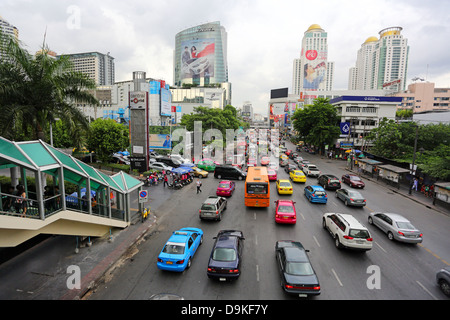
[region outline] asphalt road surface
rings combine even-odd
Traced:
[[[173,194],[169,201],[159,208],[157,224],[137,247],[133,256],[124,260],[122,265],[89,296],[90,300],[110,299],[115,300],[147,299],[154,294],[170,293],[194,300],[282,300],[299,298],[285,294],[280,285],[280,275],[276,264],[274,248],[276,241],[290,239],[299,241],[310,251],[309,255],[321,285],[321,294],[313,299],[323,300],[448,300],[435,283],[435,273],[450,261],[450,217],[433,210],[391,191],[377,182],[366,181],[366,188],[360,192],[367,198],[367,206],[363,208],[346,207],[343,202],[334,196],[334,191],[328,191],[328,204],[310,204],[303,194],[304,185],[317,183],[317,178],[308,178],[307,184],[293,183],[294,195],[277,195],[275,183],[271,181],[271,206],[267,208],[247,208],[244,204],[244,181],[236,181],[237,189],[228,200],[228,207],[221,221],[201,221],[198,216],[199,207],[208,195],[214,195],[219,181],[211,175],[203,182],[202,193],[197,194],[194,182]],[[237,229],[243,231],[245,237],[241,277],[237,281],[224,283],[208,279],[206,269],[215,236],[221,229]],[[174,273],[157,269],[156,262],[157,256],[173,231],[183,227],[200,227],[204,232],[204,241],[193,259],[191,268],[181,273]],[[331,236],[321,225],[322,214],[326,212],[350,213],[368,227],[374,240],[373,249],[365,253],[337,249]],[[418,245],[411,245],[388,240],[387,236],[377,228],[368,224],[367,218],[370,211],[396,212],[405,216],[423,232],[424,242]],[[296,201],[297,225],[279,225],[274,222],[274,203],[275,199],[290,199]],[[322,173],[330,173],[340,177],[345,171],[346,162],[301,152],[302,156],[318,166]],[[280,168],[278,178],[288,178],[287,174]],[[293,149],[293,144],[287,143],[288,149]]]

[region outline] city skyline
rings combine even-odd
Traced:
[[[237,1],[223,3],[196,1],[194,5],[178,1],[156,2],[136,1],[132,7],[122,2],[96,2],[78,1],[75,6],[71,1],[50,2],[46,1],[27,2],[19,1],[0,3],[0,16],[19,29],[19,38],[30,53],[40,51],[45,33],[47,46],[58,55],[89,51],[108,52],[115,57],[116,81],[131,80],[133,71],[144,71],[153,78],[160,78],[173,85],[173,57],[175,46],[174,38],[177,33],[188,28],[208,22],[218,21],[226,28],[228,36],[228,59],[229,81],[232,85],[232,104],[240,109],[246,100],[251,102],[255,113],[266,114],[271,89],[287,87],[292,94],[292,61],[300,55],[301,41],[305,30],[312,24],[319,24],[328,34],[328,60],[335,63],[333,90],[347,90],[349,70],[355,64],[358,50],[368,37],[377,36],[379,31],[387,27],[400,26],[410,48],[406,86],[417,76],[435,83],[437,87],[450,87],[450,62],[446,57],[448,43],[444,41],[449,32],[450,23],[447,18],[450,3],[441,1],[378,1],[374,3],[363,3],[356,1],[328,1],[322,6],[303,1],[249,1],[244,3]]]

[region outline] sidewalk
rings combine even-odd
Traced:
[[[151,201],[145,207],[151,206],[151,216],[143,223],[139,220],[125,229],[117,229],[101,238],[91,238],[91,243],[88,243],[89,237],[79,244],[76,236],[53,236],[4,263],[0,265],[0,299],[5,300],[67,300],[82,299],[97,281],[111,272],[122,260],[130,257],[134,254],[133,248],[157,223],[158,208],[179,191],[166,188],[160,185],[147,188]],[[68,266],[79,266],[81,282],[80,289],[69,289],[67,284],[72,281],[74,273]],[[137,208],[137,199],[133,206]]]

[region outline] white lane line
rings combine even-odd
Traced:
[[[430,295],[434,300],[438,300],[430,291],[426,289],[424,285],[423,285],[418,281],[415,282],[418,284],[421,288],[422,286],[422,289]]]
[[[256,220],[256,212],[254,212],[254,220]]]
[[[257,247],[258,243],[258,238],[256,234],[255,236],[255,244]]]
[[[387,251],[376,242],[375,243],[383,252],[387,253]]]
[[[303,214],[301,212],[300,215],[304,221],[305,220],[306,220]]]
[[[256,265],[256,279],[258,283],[259,281],[259,265]]]
[[[334,269],[331,269],[332,272],[340,285],[342,288],[343,285],[336,273]]]
[[[318,247],[320,248],[320,245],[316,237],[314,235],[313,238],[315,241]]]

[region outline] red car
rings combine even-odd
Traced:
[[[275,211],[275,222],[277,223],[290,224],[295,224],[296,222],[296,215],[295,202],[291,200],[278,200],[274,201],[276,206]]]
[[[365,186],[364,182],[362,181],[360,177],[354,174],[346,174],[342,176],[342,182],[347,184],[352,187],[357,188],[364,188]]]
[[[288,156],[293,152],[292,150],[288,150],[284,153]]]
[[[235,184],[233,181],[227,180],[222,180],[224,181],[220,181],[219,185],[216,191],[216,195],[219,196],[231,196],[233,193],[235,189]]]
[[[263,157],[262,157],[260,161],[262,166],[265,166],[269,164],[270,160],[270,158],[266,156],[265,156]]]
[[[269,181],[276,181],[277,179],[277,174],[276,170],[272,169],[273,168],[268,168],[268,175]]]

